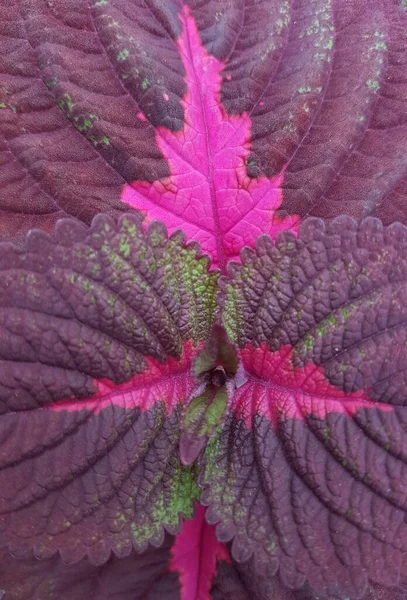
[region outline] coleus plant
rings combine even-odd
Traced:
[[[401,600],[406,598],[406,497],[407,235],[406,222],[406,10],[403,1],[276,2],[81,0],[60,1],[21,0],[2,6],[0,115],[3,149],[1,220],[2,245],[0,256],[0,597],[14,600],[114,598],[329,600]]]

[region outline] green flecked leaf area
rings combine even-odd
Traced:
[[[204,393],[192,399],[187,408],[185,412],[184,421],[184,428],[188,433],[192,433],[195,429],[198,424],[200,424],[205,414],[208,405],[213,394],[208,389]],[[202,432],[202,424],[200,430],[198,431]]]
[[[223,463],[219,463],[222,439],[222,428],[218,427],[215,431],[214,435],[209,439],[205,448],[204,461],[205,467],[200,474],[200,483],[204,487],[210,485],[211,491],[211,498],[214,502],[222,500],[222,493],[225,487],[219,483],[224,474],[226,477],[226,472],[221,471]]]
[[[168,532],[175,533],[179,530],[182,516],[189,520],[193,515],[195,502],[199,500],[201,492],[197,482],[197,465],[184,466],[176,459],[174,459],[175,464],[171,481],[171,485],[167,488],[160,487],[152,494],[151,503],[148,507],[148,511],[137,511],[134,520],[131,525],[131,529],[135,547],[143,549],[149,541],[157,538],[162,530],[163,525]]]
[[[184,423],[185,431],[189,434],[193,434],[198,437],[208,435],[213,432],[214,428],[218,425],[226,407],[227,401],[227,394],[225,386],[217,389],[213,387],[197,397],[192,399],[186,410],[184,418]]]
[[[108,223],[104,228],[105,238],[101,247],[101,255],[112,267],[112,275],[117,281],[124,278],[141,290],[148,290],[150,280],[154,279],[156,293],[173,314],[171,315],[182,338],[192,340],[194,344],[207,338],[215,318],[218,271],[209,271],[210,262],[208,257],[200,254],[198,244],[186,244],[184,233],[176,232],[169,238],[165,226],[157,221],[153,222],[146,232],[136,223],[135,218],[128,215],[121,218],[118,232],[112,230]]]
[[[377,219],[367,218],[359,223],[348,217],[339,217],[327,224],[318,219],[307,219],[302,225],[297,238],[290,232],[280,233],[275,242],[263,235],[256,242],[256,251],[246,249],[242,254],[242,264],[230,266],[229,279],[221,278],[222,321],[230,339],[241,348],[249,344],[256,346],[267,345],[271,351],[278,351],[285,346],[291,347],[293,364],[299,367],[311,363],[322,366],[329,381],[341,389],[349,391],[371,388],[371,398],[400,402],[396,395],[405,396],[404,369],[405,363],[403,318],[405,320],[405,230],[400,223],[385,227]],[[377,314],[388,315],[378,322]],[[376,381],[376,374],[381,372],[380,381]]]
[[[180,328],[185,338],[192,339],[195,344],[208,338],[215,319],[215,315],[218,309],[216,299],[218,290],[217,285],[219,274],[217,270],[209,271],[210,261],[206,255],[200,256],[198,244],[185,245],[185,235],[181,232],[175,232],[165,244],[165,252],[157,252],[157,268],[162,270],[166,295],[178,303],[180,307],[180,319],[184,320],[185,316],[189,316],[187,327],[183,328],[183,322],[180,322]],[[148,238],[154,248],[160,248],[165,229],[160,223],[156,222],[149,227]]]
[[[184,465],[191,465],[197,460],[200,454],[204,449],[208,440],[214,433],[222,421],[227,404],[228,399],[226,385],[219,388],[211,385],[201,394],[190,401],[183,417],[183,425],[180,440],[180,456],[181,460]]]

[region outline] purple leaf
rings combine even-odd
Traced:
[[[1,355],[0,408],[2,433],[0,451],[0,535],[12,551],[33,548],[38,557],[49,557],[59,548],[65,562],[76,562],[86,554],[95,565],[107,561],[112,548],[117,556],[127,556],[133,547],[143,551],[149,542],[159,546],[163,539],[163,524],[171,533],[179,530],[179,513],[192,515],[192,502],[199,496],[194,469],[180,466],[178,451],[181,407],[193,390],[192,361],[200,341],[208,337],[214,317],[217,272],[208,273],[208,259],[198,257],[196,246],[186,246],[180,233],[168,239],[164,227],[154,222],[145,233],[137,217],[129,215],[116,222],[107,216],[96,217],[90,229],[69,220],[59,222],[54,240],[43,232],[32,231],[23,250],[4,244],[0,258]],[[199,285],[200,295],[194,293]]]
[[[1,9],[0,122],[2,173],[0,200],[1,238],[20,239],[31,226],[51,229],[59,217],[70,214],[88,223],[96,213],[126,211],[119,197],[165,222],[170,231],[181,226],[222,264],[261,233],[275,233],[284,215],[292,215],[282,227],[295,227],[296,215],[314,214],[329,218],[344,212],[359,218],[372,213],[387,221],[406,220],[406,128],[405,87],[407,83],[404,36],[407,16],[402,0],[317,2],[300,1],[292,5],[274,0],[246,5],[239,0],[226,4],[221,0],[202,2],[120,0],[49,2],[38,0],[15,0]]]
[[[181,594],[188,594],[196,578],[196,597],[313,599],[389,599],[388,585],[405,595],[406,507],[406,382],[407,235],[400,223],[384,230],[377,221],[335,220],[325,232],[320,222],[307,221],[296,242],[300,218],[310,214],[329,220],[341,213],[407,222],[406,0],[267,1],[179,0],[15,0],[0,8],[0,238],[20,242],[32,226],[53,232],[57,219],[70,215],[79,220],[59,223],[55,238],[32,232],[23,248],[1,246],[0,268],[0,540],[20,556],[31,551],[64,576],[65,566],[50,557],[59,549],[64,561],[99,565],[125,557],[180,530],[180,514],[190,517],[199,494],[196,459],[208,443],[204,476],[210,525],[198,516],[185,530],[200,535],[191,569],[178,551]],[[217,273],[187,238],[198,243],[224,275],[219,306],[216,302]],[[232,564],[223,545],[214,543],[213,522],[221,541],[230,541]],[[159,219],[169,230],[154,221],[146,232],[136,215],[140,210],[149,222]],[[243,247],[242,266],[227,266]],[[201,574],[196,564],[202,552],[209,553]],[[85,228],[99,212],[111,213]],[[118,217],[131,207],[134,216]],[[174,549],[184,547],[177,536]]]
[[[237,0],[226,8],[223,0],[191,0],[190,5],[201,37],[209,53],[226,65],[222,73],[221,102],[228,115],[248,114],[251,121],[251,151],[246,162],[250,177],[275,177],[284,168],[281,214],[313,215],[328,218],[344,213],[359,218],[373,214],[388,223],[398,220],[407,222],[407,117],[406,102],[407,68],[405,34],[407,26],[407,13],[404,0],[340,0],[328,3],[322,0],[310,3],[306,0],[291,3],[284,0],[245,3]]]
[[[180,31],[176,4],[170,0],[167,7],[150,9],[143,1],[131,2],[118,2],[116,7],[107,2],[76,0],[68,2],[44,2],[40,0],[14,0],[0,8],[0,30],[2,34],[0,57],[1,86],[0,91],[0,127],[2,159],[2,175],[0,205],[2,238],[14,239],[32,227],[51,229],[57,218],[70,214],[88,223],[96,213],[125,211],[127,207],[120,200],[122,185],[137,178],[151,181],[167,176],[168,168],[155,141],[154,128],[139,120],[136,115],[142,110],[148,112],[152,124],[179,129],[183,116],[180,101],[185,85],[182,79],[183,67],[174,42]],[[126,54],[130,53],[136,66],[131,78],[126,79]],[[145,76],[155,85],[146,93],[140,85]],[[163,89],[170,97],[165,105],[162,100]],[[170,60],[168,67],[162,60],[163,56]]]
[[[232,557],[239,562],[254,556],[258,570],[271,577],[278,569],[283,585],[298,590],[308,581],[315,594],[359,598],[365,593],[368,578],[379,585],[396,586],[405,567],[404,551],[407,546],[406,467],[405,430],[406,426],[407,300],[407,229],[398,223],[384,229],[376,219],[366,219],[359,226],[349,218],[339,218],[325,230],[321,221],[310,219],[303,224],[297,241],[292,234],[280,234],[275,244],[265,235],[257,241],[257,251],[247,250],[242,255],[243,265],[230,265],[230,278],[222,281],[223,320],[232,343],[236,341],[247,381],[235,391],[232,414],[227,415],[225,425],[207,445],[203,483],[209,486],[201,500],[208,507],[208,522],[217,523],[219,541],[232,541]]]
[[[267,574],[259,573],[254,560],[250,559],[247,563],[240,564],[235,562],[217,561],[217,575],[214,580],[211,591],[211,600],[262,600],[266,599],[279,600],[343,600],[343,596],[323,596],[314,594],[309,588],[305,587],[297,591],[292,591],[283,585],[278,576],[271,577]],[[398,586],[390,589],[376,584],[369,584],[364,600],[407,600],[407,586],[405,582]]]
[[[39,561],[33,557],[16,559],[4,552],[0,554],[0,580],[5,592],[4,600],[77,600],[87,599],[102,600],[153,600],[179,600],[180,589],[177,573],[168,571],[171,558],[170,550],[173,540],[172,536],[167,535],[160,549],[150,548],[140,555],[135,552],[121,559],[112,556],[104,566],[94,566],[85,558],[75,565],[66,565],[57,557]]]
[[[163,542],[164,530],[178,532],[180,514],[192,516],[192,502],[201,495],[196,483],[196,465],[181,467],[177,448],[193,448],[193,439],[211,438],[217,425],[224,423],[207,445],[203,476],[208,524],[216,523],[219,542],[230,542],[235,573],[223,581],[222,550],[207,550],[209,575],[199,576],[196,591],[204,598],[221,593],[261,598],[278,593],[289,600],[309,594],[357,599],[367,590],[367,579],[380,586],[397,586],[405,565],[404,449],[407,277],[407,229],[398,223],[384,229],[375,218],[358,224],[347,217],[334,220],[326,230],[320,220],[304,221],[297,240],[291,232],[280,233],[275,244],[266,235],[258,239],[256,252],[247,248],[221,281],[220,303],[225,331],[214,323],[217,274],[179,232],[168,239],[163,225],[153,222],[145,233],[137,216],[126,215],[117,222],[105,215],[95,219],[90,229],[68,219],[59,223],[54,239],[41,232],[31,232],[24,250],[4,244],[0,257],[3,361],[9,365],[2,373],[2,400],[1,537],[18,556],[33,547],[35,555],[48,558],[58,549],[65,562],[78,562],[86,553],[95,566],[108,560],[112,548],[118,558]],[[232,410],[223,405],[212,420],[210,402],[190,430],[189,412],[198,385],[205,391],[229,385]],[[197,561],[186,564],[182,549],[195,529],[206,531],[203,521],[186,527],[174,547],[172,569],[180,573],[182,595],[194,581]],[[239,364],[229,339],[238,346]],[[253,557],[247,567],[235,566]]]
[[[169,164],[170,176],[159,183],[155,182],[134,181],[131,185],[124,187],[123,200],[146,214],[148,218],[163,220],[170,232],[182,227],[189,239],[198,240],[204,251],[212,256],[213,262],[225,270],[227,260],[238,257],[241,247],[253,244],[260,233],[276,234],[280,229],[291,228],[296,229],[298,218],[289,218],[282,221],[274,217],[275,210],[282,204],[281,185],[283,180],[284,164],[271,180],[265,177],[250,179],[246,170],[249,147],[251,121],[247,113],[236,116],[228,116],[220,103],[221,74],[225,65],[206,52],[201,44],[194,20],[190,16],[189,9],[185,6],[180,16],[183,32],[177,43],[184,65],[188,90],[182,101],[185,122],[181,131],[173,131],[163,128],[157,128],[156,140]],[[140,118],[147,118],[141,113]]]
[[[188,600],[205,598],[204,594],[210,591],[211,600],[263,600],[268,597],[277,600],[338,600],[338,598],[316,596],[308,591],[292,592],[283,587],[278,578],[258,577],[253,561],[242,565],[232,564],[225,548],[215,539],[214,528],[203,521],[200,514],[194,520],[186,522],[188,541],[183,531],[177,538],[183,536],[188,552],[182,554],[182,546],[179,546],[181,561],[177,564],[174,560],[174,552],[178,541],[167,535],[161,549],[149,549],[140,555],[134,552],[130,556],[119,559],[112,556],[104,566],[95,567],[85,559],[75,565],[65,565],[56,557],[40,561],[34,558],[16,559],[4,552],[0,554],[0,579],[2,586],[0,598],[12,600],[43,600],[45,596],[51,600],[73,600],[87,598],[98,600],[128,600],[130,596],[134,600]],[[364,600],[406,600],[407,593],[405,584],[390,590],[371,584]]]

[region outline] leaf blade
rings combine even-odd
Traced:
[[[256,566],[273,576],[278,570],[283,584],[290,589],[300,589],[307,580],[315,594],[360,597],[366,590],[367,579],[384,586],[397,586],[402,570],[402,557],[406,542],[403,431],[406,401],[404,380],[407,361],[405,300],[407,291],[407,267],[405,259],[406,228],[398,224],[385,228],[374,218],[358,223],[343,217],[325,227],[320,220],[310,219],[302,224],[298,239],[287,233],[279,235],[275,243],[264,236],[257,241],[257,250],[242,253],[242,265],[231,265],[228,278],[221,279],[224,324],[232,342],[237,343],[247,381],[235,391],[233,409],[217,438],[209,441],[201,483],[207,488],[202,498],[210,523],[220,522],[216,531],[220,541],[232,542],[232,558],[245,563],[253,553]]]
[[[48,557],[59,549],[67,562],[79,561],[86,553],[94,564],[106,562],[112,549],[120,557],[135,547],[142,551],[150,541],[159,546],[163,538],[163,526],[175,533],[180,526],[180,514],[192,515],[193,503],[199,496],[194,467],[182,468],[178,456],[181,408],[193,388],[192,361],[200,342],[209,334],[215,315],[216,272],[208,272],[208,259],[199,256],[196,246],[186,246],[182,234],[167,238],[165,227],[155,222],[145,232],[138,216],[126,215],[117,222],[107,216],[97,217],[89,229],[70,219],[59,223],[54,239],[41,232],[31,232],[25,249],[4,245],[0,267],[3,284],[0,300],[3,315],[1,352],[3,364],[0,390],[3,431],[0,477],[3,481],[1,501],[1,534],[12,550],[35,547],[37,556]]]

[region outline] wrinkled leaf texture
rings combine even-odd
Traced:
[[[206,521],[217,525],[210,544],[194,540],[195,529],[206,531],[203,520],[183,529],[173,546],[170,572],[180,572],[181,600],[207,595],[225,580],[228,587],[244,567],[235,566],[252,558],[248,593],[265,599],[280,585],[282,594],[303,594],[307,587],[320,596],[361,598],[369,582],[396,588],[404,571],[407,532],[405,504],[405,452],[407,332],[407,228],[398,222],[386,228],[374,217],[360,223],[343,216],[325,227],[322,220],[307,219],[297,235],[281,231],[275,243],[267,236],[260,236],[255,249],[242,250],[242,264],[232,262],[219,284],[222,321],[231,341],[237,345],[246,380],[237,388],[221,429],[209,442],[201,462],[202,503],[207,506]],[[132,551],[163,544],[165,527],[170,534],[180,532],[179,515],[191,517],[194,500],[200,499],[195,465],[184,467],[179,460],[180,416],[194,385],[192,362],[208,337],[214,319],[218,272],[209,270],[209,261],[178,232],[169,237],[157,221],[145,228],[136,214],[115,220],[107,216],[96,216],[90,228],[67,219],[59,222],[55,236],[32,230],[24,248],[3,244],[0,264],[2,332],[0,351],[7,368],[2,370],[2,446],[0,534],[15,555],[33,549],[36,557],[48,558],[58,550],[65,562],[76,563],[87,556],[94,565],[104,564],[112,554],[127,560]],[[223,562],[205,567],[199,553],[187,561],[192,546]],[[207,591],[189,592],[193,570]],[[230,567],[234,577],[221,577]],[[230,553],[222,544],[231,542]]]
[[[105,562],[113,549],[118,557],[127,555],[133,547],[144,551],[148,542],[161,545],[164,525],[174,534],[179,528],[179,512],[192,515],[192,499],[199,497],[193,469],[181,467],[178,457],[180,410],[194,386],[190,363],[200,341],[207,337],[213,320],[217,273],[208,273],[208,259],[196,257],[196,246],[184,246],[183,235],[176,234],[168,240],[164,226],[154,222],[145,233],[137,216],[128,215],[117,223],[108,216],[96,216],[91,229],[70,219],[58,223],[55,240],[39,230],[30,232],[25,250],[4,245],[0,258],[1,299],[3,337],[0,406],[2,422],[0,528],[11,549],[34,546],[36,556],[51,556],[58,548],[66,562],[78,562],[86,553],[95,565]]]
[[[227,168],[235,167],[233,149],[244,165],[250,178],[264,177],[274,181],[283,194],[279,201],[282,214],[314,215],[328,218],[344,213],[360,218],[367,215],[379,216],[385,223],[406,219],[406,54],[405,34],[407,18],[404,0],[350,1],[302,0],[291,3],[281,0],[246,1],[108,0],[58,2],[41,0],[15,0],[1,3],[0,97],[1,165],[1,237],[15,239],[33,226],[50,229],[58,218],[70,214],[88,223],[97,212],[126,210],[120,199],[125,186],[162,180],[165,190],[182,204],[185,185],[185,154],[190,161],[189,184],[196,186],[202,171],[209,181],[216,181],[216,142],[211,122],[200,152],[192,142],[182,149],[183,130],[190,116],[185,102],[195,90],[202,102],[221,105],[232,151],[222,159]],[[186,7],[195,22],[203,49],[199,52],[189,31],[189,46],[185,48],[185,11]],[[203,225],[200,215],[210,215],[212,209],[194,204],[189,209],[194,222]],[[204,52],[209,54],[211,73],[203,80],[200,72]],[[206,135],[196,113],[190,122],[198,137]],[[170,206],[164,220],[170,228],[174,214]],[[212,173],[205,173],[205,166],[207,152]],[[237,128],[244,138],[232,140]]]
[[[1,4],[0,121],[1,140],[0,237],[21,243],[32,226],[52,231],[58,218],[70,215],[87,223],[100,211],[117,216],[131,207],[164,222],[170,232],[183,228],[188,240],[197,240],[223,272],[244,245],[254,246],[257,235],[289,228],[298,232],[298,217],[316,215],[328,220],[343,212],[358,218],[373,214],[387,223],[406,220],[406,12],[403,0],[372,2],[197,2],[108,0],[56,2],[23,0]],[[69,223],[59,225],[57,246],[37,233],[29,238],[27,254],[6,247],[2,265],[2,359],[14,364],[2,372],[3,478],[10,485],[9,467],[19,473],[3,496],[1,528],[14,552],[34,546],[35,556],[49,557],[58,547],[68,563],[78,561],[85,582],[111,576],[114,594],[134,594],[114,587],[136,560],[141,574],[154,552],[139,556],[131,550],[165,542],[153,560],[155,571],[142,593],[190,600],[187,584],[176,581],[176,541],[167,571],[169,538],[160,525],[175,535],[179,529],[179,512],[191,517],[193,501],[199,496],[195,473],[180,466],[177,449],[181,408],[192,388],[190,365],[214,318],[216,273],[208,274],[206,260],[180,236],[171,238],[156,224],[144,235],[136,217],[126,217],[116,231],[116,221],[99,219],[92,227],[91,237],[106,223],[113,230],[109,252],[95,241],[98,258],[89,254],[88,232]],[[203,580],[213,598],[315,599],[311,590],[288,591],[305,583],[304,570],[320,596],[331,591],[361,597],[366,577],[393,586],[403,568],[403,458],[404,272],[393,273],[403,242],[393,231],[372,250],[369,260],[347,248],[338,276],[345,290],[324,288],[331,260],[304,274],[305,300],[281,301],[296,285],[288,278],[289,259],[281,273],[283,283],[269,278],[277,270],[263,241],[257,248],[258,257],[244,254],[242,271],[230,271],[230,284],[223,282],[223,321],[252,380],[237,394],[236,411],[227,417],[224,432],[209,448],[222,468],[207,481],[208,520],[222,520],[217,533],[224,542],[235,536],[231,546],[232,564],[225,546]],[[41,598],[42,588],[31,577],[56,577],[54,598],[66,592],[75,570],[54,557],[39,563],[33,558],[12,559],[5,554],[1,574],[7,573],[7,594],[13,598]],[[296,390],[327,391],[338,400],[311,406],[301,399],[270,410],[258,400],[255,379],[273,378],[273,366],[291,375]],[[295,533],[275,498],[257,520],[265,489],[272,490],[282,464],[293,487],[287,497],[302,499],[306,487],[317,490]],[[223,450],[228,446],[238,474],[261,492],[255,503],[236,497],[240,478],[222,478]],[[252,453],[261,438],[275,452],[269,480],[258,486],[259,468]],[[366,597],[373,600],[404,599],[404,587],[389,591],[372,582]],[[313,236],[303,231],[309,253],[294,246],[296,269],[304,259],[319,262],[312,253]],[[252,539],[254,528],[276,537],[271,551]],[[21,574],[27,566],[26,590],[17,589],[13,568]],[[325,520],[318,541],[307,525],[318,518]],[[134,233],[120,230],[124,222],[136,227],[142,244],[132,246]],[[258,278],[272,281],[258,305]],[[146,387],[142,372],[155,375],[158,384]],[[192,292],[205,279],[201,306]],[[188,490],[183,504],[176,503],[180,488]],[[140,314],[140,306],[152,303],[150,315]],[[144,528],[133,529],[135,509]],[[255,555],[241,565],[243,548]],[[324,465],[325,473],[313,471],[313,460]],[[372,277],[372,289],[357,265]],[[294,561],[286,538],[297,548]],[[165,321],[164,338],[154,338]],[[298,521],[302,510],[290,503]],[[383,509],[380,523],[370,517]],[[60,404],[61,410],[38,410]],[[73,256],[72,237],[80,252]],[[270,577],[279,561],[279,576]]]
[[[230,264],[229,279],[222,279],[222,318],[231,340],[240,347],[240,355],[248,381],[236,390],[232,409],[221,431],[208,445],[202,483],[208,487],[201,499],[208,507],[207,520],[218,524],[217,535],[222,542],[232,541],[232,558],[244,562],[254,553],[258,569],[268,573],[278,569],[282,582],[290,588],[300,588],[307,580],[316,592],[360,598],[365,591],[366,577],[382,585],[396,585],[405,568],[406,504],[406,475],[405,446],[407,335],[407,229],[398,222],[385,229],[378,220],[369,218],[358,225],[346,216],[335,220],[325,229],[321,220],[305,220],[297,240],[292,233],[279,234],[275,245],[266,235],[259,238],[255,250],[242,250],[242,265]]]

